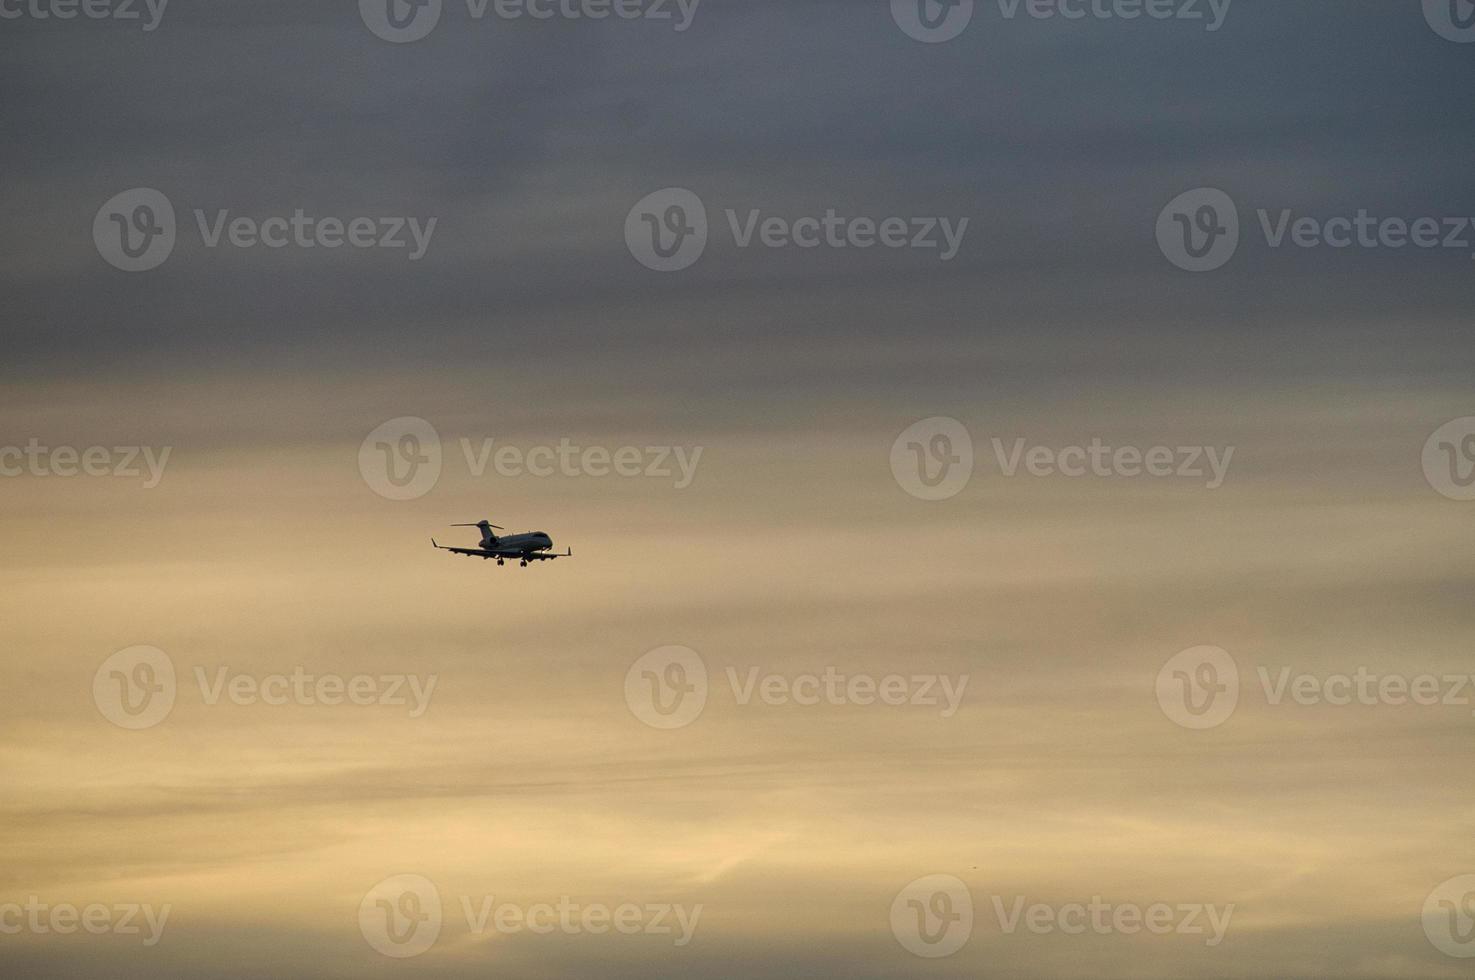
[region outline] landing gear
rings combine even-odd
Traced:
[[[525,559],[524,559],[520,561],[520,566],[523,567],[527,567],[528,563]]]
[[[497,561],[498,565],[501,566],[505,564],[505,562],[503,559],[499,558]]]

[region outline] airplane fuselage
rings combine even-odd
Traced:
[[[541,532],[531,532],[497,537],[488,535],[481,541],[481,547],[490,554],[508,557],[519,557],[523,555],[551,550],[553,543],[548,534]]]

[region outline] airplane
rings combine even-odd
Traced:
[[[460,555],[488,559],[495,558],[499,567],[509,558],[518,559],[520,567],[526,567],[530,561],[552,560],[561,557],[571,557],[571,548],[564,553],[552,553],[552,539],[545,532],[534,532],[500,536],[493,533],[493,529],[500,531],[506,529],[483,520],[473,524],[457,524],[452,527],[475,527],[480,529],[482,536],[479,548],[460,548],[441,546],[432,538],[433,547]]]

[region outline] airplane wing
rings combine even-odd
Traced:
[[[522,556],[529,560],[551,560],[562,557],[571,557],[571,548],[564,553],[530,553]]]
[[[439,550],[445,550],[457,554],[469,556],[496,557],[495,553],[486,551],[479,549],[470,549],[441,546],[432,538],[433,546]]]
[[[480,549],[470,549],[441,546],[432,538],[432,545],[439,550],[443,550],[456,554],[475,557],[534,561],[551,560],[562,557],[571,557],[571,548],[564,553],[550,553],[530,552],[532,553],[491,551]]]

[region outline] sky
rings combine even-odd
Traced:
[[[1475,9],[1467,0],[1119,0],[547,2],[0,0],[0,125],[8,136],[0,199],[0,502],[0,688],[0,973],[29,977],[1354,977],[1467,977],[1475,946],[1472,798],[1475,369],[1475,187],[1468,101]],[[561,559],[503,566],[430,548],[476,546],[481,521],[549,534]]]

